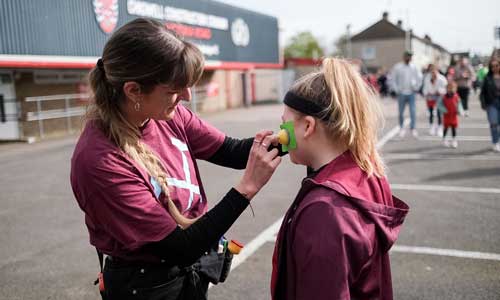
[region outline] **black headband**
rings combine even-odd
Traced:
[[[291,92],[287,92],[284,99],[284,104],[302,113],[316,117],[324,121],[328,121],[330,118],[330,114],[328,110],[305,98],[299,96]]]

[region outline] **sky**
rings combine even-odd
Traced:
[[[427,33],[436,42],[451,52],[469,51],[484,55],[489,55],[495,46],[500,47],[500,41],[494,41],[494,26],[500,26],[500,0],[393,0],[338,0],[334,1],[322,0],[217,0],[224,3],[277,17],[279,21],[281,45],[296,33],[303,31],[311,31],[329,52],[333,50],[333,41],[346,31],[346,25],[351,24],[351,34],[356,34],[381,19],[383,11],[387,11],[391,22],[396,23],[399,19],[403,21],[403,27],[412,29],[415,34],[422,37]]]

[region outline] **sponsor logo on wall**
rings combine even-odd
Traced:
[[[111,33],[115,28],[117,24],[118,18],[118,0],[93,0],[94,14],[95,12],[96,19],[102,31],[107,34]]]
[[[250,39],[250,33],[249,28],[245,21],[241,18],[237,18],[232,22],[231,27],[231,36],[233,43],[237,46],[244,47],[248,46]]]

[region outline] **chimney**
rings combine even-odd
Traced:
[[[388,12],[386,11],[384,11],[382,17],[382,19],[387,21],[388,19]]]
[[[400,28],[402,28],[402,20],[398,20],[397,22],[397,26]]]
[[[424,39],[428,40],[429,42],[433,42],[432,41],[431,37],[427,34],[425,34]]]

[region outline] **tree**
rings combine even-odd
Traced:
[[[299,33],[291,38],[289,42],[285,48],[285,58],[308,58],[317,59],[323,56],[324,52],[317,40],[312,34],[312,33],[307,31]]]
[[[346,34],[342,34],[341,36],[337,38],[334,42],[334,50],[331,56],[347,57],[349,56],[348,49],[348,43],[347,36]]]

